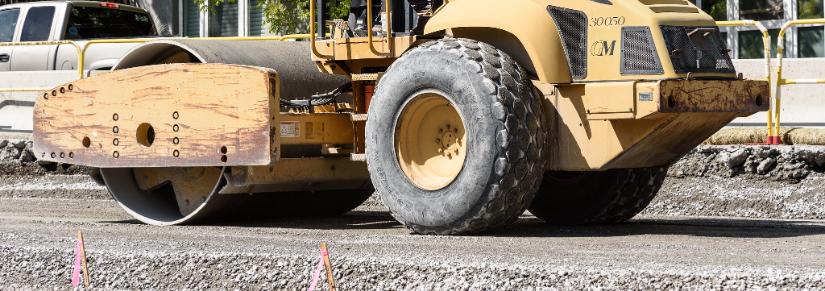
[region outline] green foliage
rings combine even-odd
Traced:
[[[754,30],[750,30],[748,31],[741,31],[738,33],[739,39],[739,59],[749,59],[764,58],[764,45],[761,32]],[[779,29],[771,29],[768,31],[771,38],[771,56],[775,57],[777,53],[777,46]],[[786,38],[785,43],[786,48],[788,45],[788,41]],[[783,56],[787,56],[788,51],[785,51]]]
[[[798,5],[798,18],[802,19],[823,18],[823,4],[822,0],[799,0]]]
[[[702,2],[702,9],[710,15],[716,20],[719,21],[723,20],[727,20],[727,2],[724,0],[706,0]]]
[[[309,0],[256,0],[255,3],[262,9],[265,20],[271,33],[280,34],[305,33],[308,31],[309,13]],[[324,7],[329,11],[329,15],[334,19],[346,19],[349,11],[351,0],[327,0]],[[239,0],[193,0],[202,10],[208,11],[210,7],[216,7],[225,3],[234,4]]]

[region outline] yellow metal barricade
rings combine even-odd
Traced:
[[[751,20],[738,20],[736,21],[719,21],[715,24],[720,27],[741,27],[752,26],[757,28],[762,34],[763,43],[764,49],[763,53],[765,61],[765,78],[769,83],[769,89],[771,81],[771,42],[768,30],[764,25],[757,21]],[[772,145],[775,138],[772,134],[774,131],[773,112],[774,108],[778,108],[778,103],[776,96],[773,92],[769,98],[769,109],[767,115],[767,143]],[[778,118],[777,123],[776,127],[778,127]],[[773,105],[775,101],[777,105]]]
[[[787,32],[790,28],[802,25],[825,25],[825,19],[802,19],[800,20],[793,20],[788,22],[783,25],[778,35],[777,56],[778,61],[777,70],[777,80],[775,90],[776,107],[774,111],[776,123],[776,125],[772,134],[774,144],[780,144],[781,142],[780,134],[781,118],[781,89],[783,85],[800,84],[825,84],[825,79],[785,79],[783,76],[783,57],[785,49],[784,39]]]

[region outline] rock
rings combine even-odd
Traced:
[[[0,140],[0,148],[3,148],[7,146],[8,142],[8,140]]]
[[[15,143],[14,141],[13,146],[19,150],[24,150],[27,146],[28,142],[25,140],[21,140],[16,142]]]
[[[728,153],[726,163],[728,167],[732,169],[737,168],[743,165],[747,160],[749,155],[749,151],[745,148],[741,148],[731,153]]]
[[[806,170],[802,169],[798,169],[796,170],[795,170],[790,173],[790,178],[797,180],[801,180],[805,178],[809,175],[810,172]]]
[[[5,148],[0,148],[0,162],[9,162],[18,160],[20,156],[20,150],[15,147],[3,147]]]
[[[31,163],[36,161],[37,159],[33,151],[33,143],[29,141],[26,145],[25,149],[22,150],[21,153],[19,160],[22,163]]]
[[[816,161],[816,165],[819,167],[825,167],[825,152],[823,152],[818,154],[815,161]]]
[[[32,151],[31,152],[28,148],[24,150],[23,150],[20,155],[19,160],[22,163],[31,163],[36,161],[36,157],[34,155]]]
[[[767,158],[761,162],[758,166],[757,169],[757,173],[763,175],[767,174],[769,172],[775,168],[777,164],[777,161],[773,158]]]

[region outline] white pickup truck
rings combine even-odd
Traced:
[[[77,71],[78,52],[76,48],[71,44],[51,45],[25,45],[21,43],[33,42],[71,40],[82,46],[86,41],[94,39],[113,39],[154,37],[158,36],[155,24],[147,11],[136,7],[114,3],[93,1],[40,1],[0,6],[0,88],[35,88],[50,87],[79,78]],[[26,131],[31,129],[31,108],[36,92],[0,92],[0,131]],[[97,44],[90,46],[85,55],[84,74],[89,74],[94,71],[109,70],[127,52],[137,44],[131,43],[117,43],[115,44]]]

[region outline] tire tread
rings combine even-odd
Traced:
[[[411,220],[393,213],[394,217],[416,233],[447,235],[475,233],[501,227],[513,222],[526,210],[540,184],[544,165],[542,148],[545,134],[542,122],[537,123],[533,120],[541,118],[543,114],[541,100],[537,98],[524,69],[504,52],[488,44],[470,39],[456,38],[446,38],[427,43],[412,49],[404,55],[411,56],[424,52],[437,52],[456,56],[484,78],[485,88],[475,88],[486,90],[492,98],[493,118],[497,119],[499,129],[496,138],[497,152],[496,163],[491,179],[479,207],[454,223],[437,227],[425,226],[407,222]],[[371,167],[370,173],[376,173]],[[388,72],[393,69],[394,65],[389,68]]]

